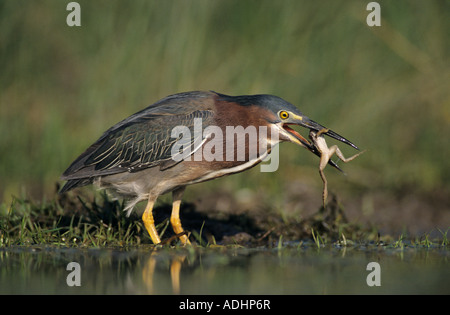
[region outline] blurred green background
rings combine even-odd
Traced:
[[[341,134],[368,151],[348,165],[341,165],[347,176],[328,168],[329,189],[337,194],[356,218],[385,223],[395,213],[403,213],[396,221],[410,229],[429,219],[431,226],[449,227],[450,155],[448,136],[450,132],[450,18],[450,1],[380,1],[382,27],[369,27],[366,23],[368,1],[230,0],[116,1],[77,1],[81,7],[81,27],[69,27],[66,23],[68,1],[54,0],[35,1],[0,0],[0,199],[7,205],[14,196],[43,200],[53,198],[60,175],[73,160],[113,124],[167,95],[190,90],[212,90],[232,95],[265,93],[277,95],[294,104],[306,115]],[[275,209],[288,218],[319,207],[322,183],[317,171],[318,158],[292,144],[282,144],[280,168],[276,173],[259,173],[259,166],[247,172],[189,188],[186,199],[212,209]],[[341,146],[345,155],[353,155],[352,149]]]

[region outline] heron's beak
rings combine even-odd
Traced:
[[[291,141],[305,147],[310,151],[316,155],[320,157],[321,155],[315,146],[297,132],[287,125],[297,125],[313,130],[317,132],[323,129],[329,129],[325,127],[303,115],[298,115],[290,113],[289,121],[283,124],[283,128],[290,133],[290,137]],[[322,134],[327,135],[356,149],[359,150],[357,146],[350,141],[338,134],[331,130],[329,130]],[[341,170],[332,160],[329,160],[329,164],[338,169]]]
[[[328,129],[327,128],[312,120],[305,116],[302,116],[291,113],[291,115],[288,122],[283,124],[283,128],[291,134],[294,135],[297,141],[293,141],[309,149],[313,146],[310,142],[303,137],[297,132],[287,126],[290,125],[299,125],[301,126],[317,132],[323,129]],[[327,135],[352,147],[358,150],[360,149],[357,146],[347,139],[329,129],[327,132],[323,133],[323,134]]]
[[[311,130],[317,131],[317,132],[323,129],[327,129],[329,128],[327,128],[312,120],[304,116],[299,116],[302,117],[302,118],[299,124],[300,125],[307,128]],[[330,137],[335,139],[348,145],[349,145],[355,149],[360,150],[357,146],[347,139],[329,129],[329,130],[323,134],[330,136]]]

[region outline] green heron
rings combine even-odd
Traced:
[[[154,244],[162,243],[156,230],[152,213],[153,206],[160,195],[173,192],[173,203],[170,221],[174,231],[183,244],[188,244],[189,240],[181,225],[179,214],[181,199],[186,186],[246,170],[260,163],[278,142],[287,141],[296,143],[320,157],[321,153],[315,145],[288,126],[298,125],[317,132],[326,128],[305,116],[293,105],[277,96],[269,95],[254,95],[230,96],[214,92],[196,91],[176,94],[166,97],[116,124],[109,129],[70,165],[60,178],[67,181],[59,193],[63,193],[73,188],[93,183],[100,187],[114,192],[116,196],[129,199],[125,209],[129,214],[139,201],[148,200],[142,218],[145,226]],[[225,134],[233,126],[237,136],[244,134],[245,142],[231,141],[218,135],[221,130]],[[322,133],[358,149],[354,144],[331,130],[327,130]],[[193,137],[183,140],[174,130],[181,126],[194,133]],[[256,130],[256,142],[257,150],[252,149],[249,130]],[[201,153],[203,149],[207,152],[213,153],[215,158],[202,157]],[[333,161],[328,159],[327,163],[339,169]],[[244,152],[238,159],[234,153],[239,151]]]

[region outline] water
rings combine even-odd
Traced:
[[[39,247],[17,247],[0,249],[0,294],[430,294],[450,294],[449,250],[437,247],[429,249],[423,248],[388,248],[376,246],[342,247],[330,246],[318,249],[313,246],[293,246],[280,249],[213,248],[179,249],[164,249],[154,250],[144,247],[128,249],[90,249]],[[365,270],[370,262],[377,262],[380,268],[378,273],[375,269]],[[79,263],[79,273],[74,269],[65,270],[70,262]],[[369,286],[367,282],[368,275],[371,280],[380,280],[380,286]],[[80,280],[80,286],[68,286],[72,281]]]

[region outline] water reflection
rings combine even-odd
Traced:
[[[117,249],[90,249],[22,247],[0,249],[0,294],[219,294],[384,294],[388,293],[411,294],[432,293],[449,294],[450,270],[448,266],[449,251],[445,249],[394,249],[354,247],[340,248],[333,247],[318,249],[311,246],[306,248],[264,249],[226,248],[208,249],[166,248],[155,250],[151,248]],[[366,265],[373,260],[381,265],[382,287],[369,287],[366,282],[367,273]],[[78,262],[81,267],[81,287],[71,287],[67,285],[66,278],[69,273],[66,269],[68,262]]]
[[[184,253],[177,253],[171,257],[170,262],[170,275],[172,287],[172,294],[180,294],[180,274],[182,265],[188,255]],[[157,292],[154,288],[154,279],[156,264],[157,264],[158,252],[155,251],[151,253],[146,263],[142,269],[142,279],[147,289],[147,294],[153,294]]]

